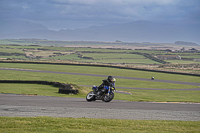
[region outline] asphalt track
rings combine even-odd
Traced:
[[[83,98],[68,98],[58,97],[36,96],[17,95],[7,94],[0,94],[0,116],[12,116],[33,117],[40,116],[63,117],[70,117],[79,118],[83,117],[88,118],[96,118],[119,119],[123,119],[146,120],[170,120],[193,121],[200,121],[200,103],[164,103],[142,102],[130,102],[126,101],[114,100],[108,103],[102,102],[103,101],[88,102]],[[55,73],[60,74],[72,74],[88,76],[100,76],[105,78],[108,75],[83,74],[74,73],[58,72],[44,71],[36,70],[16,69],[4,68],[0,68],[0,70],[30,71],[35,72]],[[154,80],[137,78],[129,77],[124,77],[114,76],[117,78],[123,78],[137,80],[142,80],[154,82],[160,82],[171,83],[184,84],[195,85],[200,86],[200,83],[181,82],[177,81],[159,80]],[[198,88],[193,90],[199,91],[200,89]],[[150,89],[148,88],[137,88],[140,89]],[[137,89],[135,88],[129,88],[132,89]]]
[[[95,118],[118,119],[122,119],[145,120],[169,120],[192,121],[200,121],[200,104],[176,103],[163,103],[141,102],[131,102],[115,100],[109,103],[105,103],[101,101],[92,102],[88,102],[83,98],[72,98],[54,97],[36,96],[14,95],[10,95],[0,94],[0,116],[9,116],[32,117],[42,116],[61,117],[66,117],[83,118],[81,117],[90,118]]]

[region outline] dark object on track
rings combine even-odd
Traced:
[[[74,90],[73,85],[69,84],[61,84],[61,88],[60,86],[59,91],[58,93],[69,94],[77,94],[78,92],[79,91],[75,89]]]

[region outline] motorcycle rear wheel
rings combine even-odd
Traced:
[[[97,100],[95,99],[95,95],[93,91],[92,91],[88,93],[86,97],[86,100],[89,102]]]

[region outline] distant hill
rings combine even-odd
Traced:
[[[183,41],[196,43],[200,44],[200,27],[196,27],[195,25],[184,26],[166,25],[157,23],[153,23],[148,21],[137,21],[129,23],[115,25],[95,26],[83,29],[67,30],[54,31],[49,29],[43,25],[24,21],[19,22],[4,22],[0,21],[0,39],[10,39],[15,38],[13,39],[26,38],[34,38],[54,40],[78,41],[114,41],[119,40],[125,42],[154,42],[173,43],[178,40]]]
[[[179,41],[177,41],[173,44],[180,45],[187,45],[194,46],[198,46],[198,44],[191,42]]]
[[[21,34],[23,32],[30,32],[40,30],[47,30],[49,29],[45,26],[41,24],[35,23],[29,22],[31,21],[19,20],[0,20],[0,34],[9,34],[7,35],[12,34],[19,34],[19,33]]]

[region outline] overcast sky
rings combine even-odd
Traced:
[[[22,20],[34,22],[41,23],[49,28],[53,30],[68,29],[80,28],[87,27],[95,25],[98,26],[107,24],[118,23],[123,23],[135,21],[140,20],[145,20],[155,22],[175,23],[177,24],[181,23],[194,24],[200,24],[200,0],[0,0],[0,19],[5,20]]]

